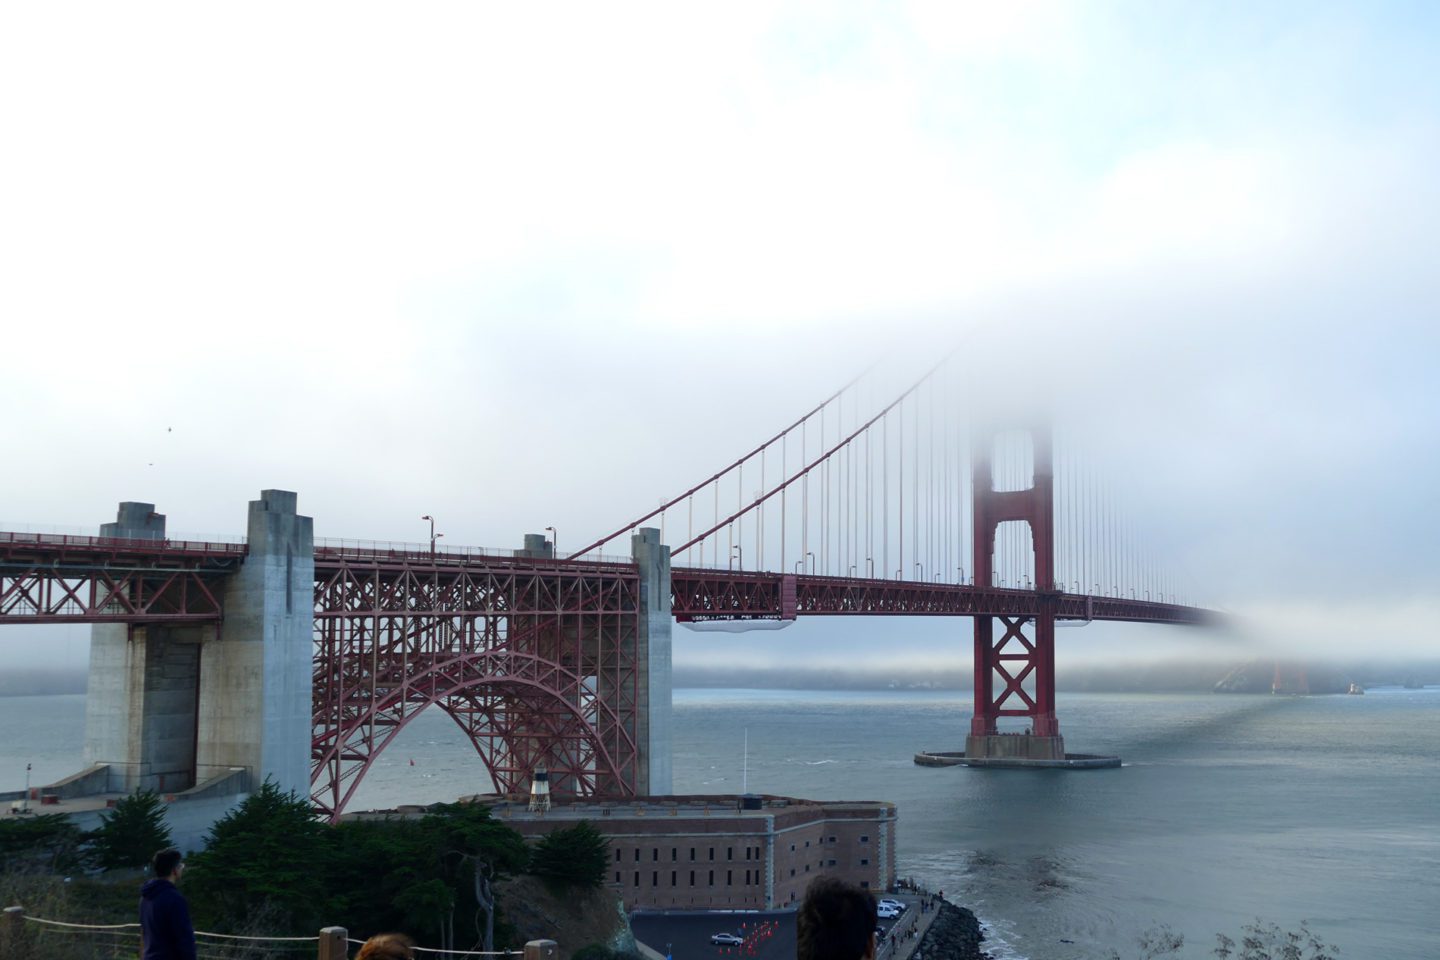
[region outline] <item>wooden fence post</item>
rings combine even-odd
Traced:
[[[348,941],[348,932],[347,928],[336,926],[322,928],[319,933],[318,952],[318,960],[347,960]]]
[[[526,943],[524,949],[524,960],[558,960],[558,946],[555,940],[543,940],[533,940]]]
[[[19,959],[25,956],[21,951],[24,915],[25,911],[23,906],[18,905],[4,908],[3,922],[0,922],[0,956]]]

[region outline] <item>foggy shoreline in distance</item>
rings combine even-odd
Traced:
[[[970,691],[972,682],[969,669],[944,668],[932,670],[871,664],[846,670],[829,667],[806,668],[784,667],[749,668],[742,666],[676,666],[673,673],[674,688],[731,688],[821,690],[913,690]],[[1270,663],[1262,658],[1120,662],[1063,666],[1057,671],[1056,684],[1060,692],[1135,693],[1187,693],[1212,691],[1219,682],[1248,665]],[[1330,687],[1352,681],[1367,687],[1417,683],[1429,685],[1440,684],[1440,659],[1339,660],[1332,658],[1318,658],[1307,663],[1313,681]],[[87,670],[40,668],[12,670],[0,676],[0,696],[60,695],[85,693]]]

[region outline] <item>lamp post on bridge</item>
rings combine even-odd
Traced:
[[[743,546],[739,544],[732,545],[732,556],[736,561],[737,567],[739,571],[743,572]]]
[[[433,560],[436,554],[436,543],[437,539],[444,536],[443,532],[438,535],[435,531],[435,521],[432,515],[423,515],[420,519],[429,521],[430,527],[430,554]]]
[[[558,546],[558,535],[554,526],[546,526],[543,529],[551,534],[551,541],[552,559],[559,559]]]
[[[806,555],[809,559],[810,572],[812,576],[815,574],[815,557],[813,552],[807,551]]]

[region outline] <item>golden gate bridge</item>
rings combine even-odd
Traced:
[[[529,535],[520,550],[316,540],[292,493],[268,490],[253,504],[244,544],[171,540],[150,504],[126,504],[99,537],[0,531],[0,623],[93,623],[91,695],[120,703],[111,712],[140,731],[124,745],[87,743],[87,761],[107,768],[105,787],[126,790],[156,783],[193,789],[225,770],[244,770],[252,786],[268,774],[295,782],[303,750],[307,786],[320,811],[337,818],[378,756],[420,711],[436,705],[463,729],[500,793],[523,793],[536,768],[546,768],[555,794],[618,796],[667,792],[670,623],[786,621],[818,616],[951,616],[973,620],[974,693],[965,758],[1057,762],[1067,757],[1055,705],[1055,626],[1065,622],[1119,621],[1194,625],[1214,620],[1140,544],[1139,534],[1081,456],[1032,420],[1006,429],[975,424],[953,381],[935,375],[943,363],[881,405],[867,402],[874,385],[859,377],[735,461],[614,531],[562,557],[552,536]],[[151,700],[195,721],[189,736],[146,737]],[[119,657],[182,672],[179,683],[149,679],[149,666],[117,680]]]

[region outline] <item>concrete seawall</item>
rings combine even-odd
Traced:
[[[1083,754],[1066,754],[1064,759],[1033,759],[1017,757],[969,757],[964,751],[920,751],[913,756],[916,765],[938,767],[960,765],[974,767],[1024,769],[1096,769],[1119,768],[1122,764],[1120,757]]]

